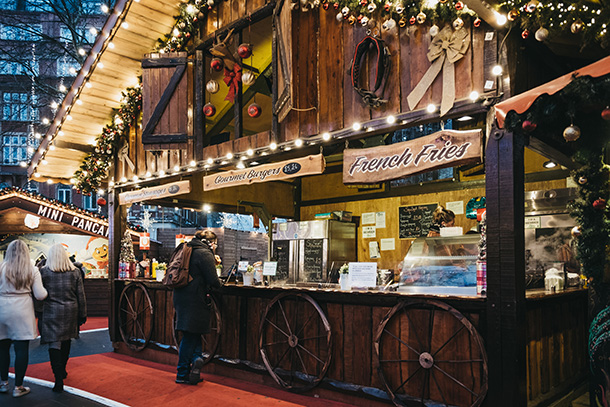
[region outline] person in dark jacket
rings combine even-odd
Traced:
[[[41,338],[41,344],[48,344],[50,361],[55,380],[54,392],[63,392],[63,381],[67,375],[66,368],[71,346],[71,339],[79,337],[79,326],[85,322],[87,313],[83,282],[81,270],[75,267],[62,244],[58,243],[50,247],[46,264],[41,270],[42,281],[49,294],[47,298],[43,303],[42,315],[39,322],[39,327]]]
[[[210,288],[219,288],[221,284],[216,274],[214,250],[217,244],[217,236],[209,230],[201,230],[196,232],[195,236],[188,244],[192,249],[189,268],[189,274],[193,279],[187,286],[174,289],[173,298],[177,321],[175,330],[182,331],[183,335],[179,348],[179,356],[176,383],[190,384],[194,385],[201,381],[200,374],[203,365],[202,350],[202,335],[210,332],[210,306],[207,297]]]

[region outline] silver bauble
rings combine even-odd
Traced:
[[[342,22],[344,19],[344,15],[340,12],[336,15],[336,19],[338,22]]]
[[[404,11],[404,7],[400,5],[397,5],[395,8],[396,13],[398,14],[402,14]]]
[[[341,13],[344,17],[348,15],[350,12],[350,10],[347,6],[342,8]]]
[[[256,80],[256,76],[251,72],[249,71],[245,71],[242,75],[242,83],[247,86],[250,86],[254,84]]]
[[[371,3],[368,4],[367,9],[369,13],[372,13],[376,10],[377,6],[376,4],[371,2]]]
[[[461,29],[464,25],[464,23],[462,19],[458,17],[453,21],[453,25],[452,23],[454,29],[457,30]]]
[[[437,35],[439,31],[439,27],[436,25],[434,25],[430,27],[429,34],[433,37]]]
[[[391,18],[387,20],[382,24],[382,28],[384,31],[388,31],[394,29],[396,26],[396,21],[393,19]]]
[[[218,92],[219,90],[219,83],[215,80],[211,80],[206,83],[206,89],[210,94],[214,94]]]
[[[366,27],[367,26],[369,22],[369,18],[365,16],[363,17],[362,18],[360,22],[363,27]]]
[[[426,21],[426,17],[427,17],[425,13],[421,12],[419,13],[418,13],[416,17],[418,24],[422,24]]]
[[[545,41],[548,37],[549,33],[547,29],[543,27],[540,27],[535,33],[535,37],[537,41],[541,42]]]
[[[580,129],[578,126],[570,125],[564,130],[563,135],[564,139],[569,142],[574,141],[575,141],[580,137],[581,133]]]

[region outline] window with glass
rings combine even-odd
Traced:
[[[71,187],[62,185],[59,185],[57,189],[57,200],[58,200],[67,204],[71,204],[72,202],[72,191]]]
[[[23,135],[6,135],[2,137],[3,145],[3,149],[2,151],[3,155],[2,160],[3,164],[15,165],[27,159],[27,136]]]
[[[15,61],[4,59],[0,59],[0,75],[25,75],[32,76],[30,75],[39,76],[39,66],[38,61]]]
[[[90,195],[83,195],[83,201],[82,199],[83,205],[83,209],[90,210],[97,210],[96,197],[95,193],[91,193]]]
[[[91,32],[91,28],[95,28],[98,32],[100,27],[89,26],[87,27],[80,27],[76,29],[79,38],[84,38],[87,43],[93,44],[98,34]],[[60,40],[65,42],[73,40],[73,32],[66,27],[60,27]]]
[[[0,40],[30,41],[37,41],[41,40],[42,28],[42,24],[30,24],[24,27],[17,27],[6,25],[0,26]]]
[[[15,10],[17,5],[17,0],[0,0],[0,9],[5,10]]]
[[[53,9],[50,1],[46,0],[26,0],[25,7],[27,11],[44,12],[49,12],[53,11]]]
[[[36,96],[28,93],[5,92],[3,93],[2,106],[2,119],[8,121],[25,121],[38,120],[39,113],[37,109],[32,106],[36,104]],[[31,99],[33,96],[34,100]]]
[[[101,9],[101,1],[93,0],[86,0],[81,2],[82,6],[83,13],[91,15],[97,15],[102,14]]]
[[[431,171],[391,181],[391,187],[397,187],[409,185],[416,185],[421,183],[439,180],[450,179],[454,178],[454,171],[452,167],[440,169]],[[392,137],[392,144],[411,140],[443,130],[440,123],[430,123],[425,125],[416,126],[395,131]],[[444,129],[452,130],[452,120],[447,120],[444,124]]]

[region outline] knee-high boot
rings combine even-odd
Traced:
[[[55,379],[55,385],[52,390],[55,392],[63,392],[63,376],[64,372],[62,359],[61,350],[57,349],[49,349],[49,353],[50,361],[52,369]]]
[[[65,379],[67,376],[67,372],[66,368],[70,353],[71,345],[71,340],[66,340],[68,341],[62,341],[61,346],[62,365],[63,367],[63,378]]]

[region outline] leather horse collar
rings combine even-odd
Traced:
[[[390,64],[390,52],[384,41],[378,38],[368,35],[357,45],[351,64],[350,73],[353,87],[356,91],[363,99],[365,103],[374,108],[378,107],[382,104],[388,102],[388,100],[384,100],[375,94],[379,89],[384,79],[388,75]],[[376,53],[376,62],[375,81],[374,88],[370,90],[360,87],[360,77],[362,60],[371,47]]]

